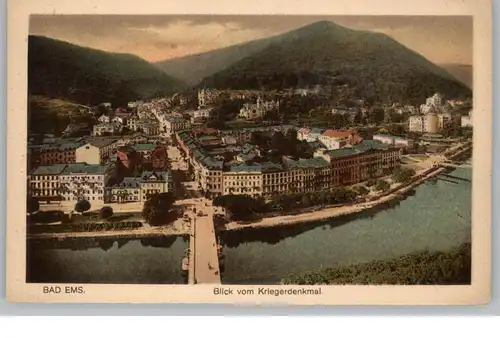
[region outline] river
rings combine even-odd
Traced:
[[[423,184],[403,200],[358,214],[326,221],[270,229],[250,229],[223,234],[225,269],[222,279],[224,284],[275,284],[291,273],[307,272],[322,267],[339,266],[379,259],[386,259],[421,250],[447,250],[471,239],[471,169],[458,168]],[[164,239],[157,239],[155,243],[137,240],[124,241],[120,244],[112,241],[94,243],[53,243],[28,241],[28,259],[27,270],[28,282],[118,283],[145,283],[160,284],[183,283],[180,268],[180,262],[188,243],[182,238],[171,237]]]

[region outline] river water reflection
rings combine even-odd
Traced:
[[[278,229],[259,229],[244,231],[224,236],[226,247],[224,252],[226,256],[223,283],[230,284],[275,284],[288,274],[307,272],[318,268],[344,265],[394,257],[421,250],[446,250],[471,239],[471,169],[460,168],[441,176],[435,181],[429,181],[418,187],[412,195],[390,207],[383,206],[377,210],[373,210],[348,217]]]
[[[415,192],[402,201],[357,215],[320,222],[277,228],[249,230],[224,233],[222,237],[226,259],[223,284],[275,284],[289,274],[309,271],[322,267],[337,266],[388,258],[425,249],[434,250],[446,250],[471,239],[471,170],[460,168],[440,176],[438,180],[427,182],[416,188]],[[131,283],[174,284],[183,283],[180,263],[188,244],[186,239],[173,237],[144,240],[124,240],[120,242],[109,240],[63,241],[28,241],[27,281],[32,282],[113,283]]]

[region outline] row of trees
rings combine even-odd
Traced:
[[[328,268],[298,275],[293,275],[282,280],[282,284],[305,285],[359,284],[364,285],[394,284],[409,285],[458,285],[471,284],[471,243],[466,243],[448,252],[432,252],[426,251],[414,254],[405,255],[395,259],[377,261],[338,268]]]
[[[280,211],[288,212],[302,208],[332,204],[347,203],[355,201],[360,196],[365,195],[369,192],[366,188],[362,189],[361,188],[351,189],[341,187],[328,191],[321,191],[302,194],[287,194],[277,195],[269,201],[265,201],[262,197],[254,197],[247,195],[226,195],[214,198],[213,206],[220,206],[225,208],[230,214],[232,219],[237,220],[249,220],[255,217],[259,214]]]

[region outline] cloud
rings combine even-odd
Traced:
[[[149,39],[161,40],[161,41],[179,46],[185,46],[189,45],[193,46],[222,47],[256,39],[271,33],[257,28],[243,28],[235,22],[209,22],[197,24],[186,20],[179,20],[164,26],[155,25],[151,25],[147,27],[133,27],[127,28],[130,32],[141,33]]]

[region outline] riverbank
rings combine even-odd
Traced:
[[[307,213],[303,213],[296,215],[280,216],[264,218],[258,221],[244,224],[236,222],[231,222],[225,225],[224,231],[234,231],[249,228],[260,228],[280,226],[293,225],[299,223],[304,223],[324,220],[357,213],[376,207],[400,197],[424,182],[438,175],[448,169],[441,167],[429,169],[420,175],[417,179],[406,184],[401,185],[373,198],[369,201],[349,205],[329,207],[319,210]]]
[[[81,238],[141,238],[165,236],[176,236],[187,235],[191,232],[187,227],[181,226],[173,226],[169,225],[167,226],[152,227],[150,226],[144,226],[138,229],[103,231],[81,232],[53,233],[27,234],[28,239],[51,239]]]

